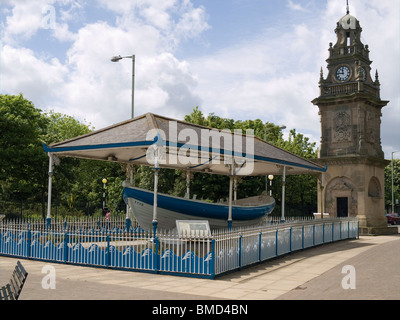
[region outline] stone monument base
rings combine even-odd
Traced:
[[[374,236],[381,235],[390,235],[397,234],[399,233],[398,228],[397,226],[376,227],[364,227],[360,226],[359,229],[359,234],[362,235],[376,235]]]

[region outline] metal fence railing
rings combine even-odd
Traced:
[[[359,228],[358,219],[350,218],[337,219],[294,220],[284,223],[273,224],[268,226],[252,228],[240,229],[228,232],[226,230],[212,233],[215,241],[215,273],[220,274],[237,269],[296,251],[331,242],[359,237]]]
[[[91,266],[158,273],[183,274],[188,276],[212,278],[219,275],[292,252],[331,242],[347,239],[358,238],[358,220],[353,218],[341,219],[291,220],[281,224],[270,220],[265,226],[227,230],[213,230],[212,235],[206,236],[194,233],[178,235],[175,230],[159,231],[155,235],[134,225],[127,229],[124,219],[117,219],[107,223],[94,219],[53,221],[49,227],[43,220],[4,220],[0,222],[0,255]]]

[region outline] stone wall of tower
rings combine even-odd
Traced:
[[[320,158],[342,156],[370,156],[380,158],[384,158],[381,142],[381,132],[380,130],[382,113],[380,108],[368,103],[362,99],[355,99],[346,101],[336,101],[319,108],[320,119],[321,123],[321,131]]]
[[[330,218],[338,217],[338,198],[346,198],[348,205],[348,216],[358,218],[360,222],[360,234],[382,234],[390,232],[387,228],[387,222],[384,213],[384,169],[389,162],[382,159],[367,157],[334,157],[332,158],[317,159],[319,164],[328,166],[327,172],[321,175],[320,182],[320,187],[318,190],[318,211],[328,213]]]
[[[315,162],[328,168],[326,172],[321,175],[318,186],[318,212],[329,213],[329,217],[348,216],[358,217],[360,224],[360,234],[381,234],[393,232],[393,228],[388,228],[384,210],[384,168],[390,163],[384,159],[381,140],[381,125],[382,109],[389,103],[380,99],[380,84],[377,74],[375,81],[372,80],[368,46],[363,45],[360,38],[362,29],[358,20],[348,14],[339,20],[335,30],[338,40],[334,46],[330,44],[328,62],[328,77],[324,79],[322,69],[320,79],[320,96],[311,102],[318,107],[321,125],[321,139],[319,157]]]

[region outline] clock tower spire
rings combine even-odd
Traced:
[[[327,172],[322,175],[319,181],[318,200],[318,206],[319,212],[329,213],[330,217],[352,216],[360,218],[360,231],[366,233],[378,233],[387,232],[387,224],[384,212],[384,169],[387,165],[382,148],[380,131],[382,110],[389,102],[380,99],[380,83],[376,72],[375,81],[371,76],[371,63],[369,46],[362,43],[361,38],[362,29],[358,20],[350,14],[349,6],[347,1],[346,15],[341,18],[337,23],[335,31],[337,39],[335,44],[329,43],[327,65],[328,73],[325,79],[321,68],[319,84],[320,95],[311,102],[319,108],[321,127],[321,137],[318,164],[329,166]]]

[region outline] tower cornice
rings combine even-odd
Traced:
[[[385,107],[390,101],[385,100],[381,100],[380,98],[373,97],[369,94],[364,92],[355,92],[351,93],[345,93],[341,95],[331,95],[321,96],[310,101],[315,105],[321,106],[328,105],[338,105],[346,103],[358,102],[360,101],[373,106],[381,108]]]

